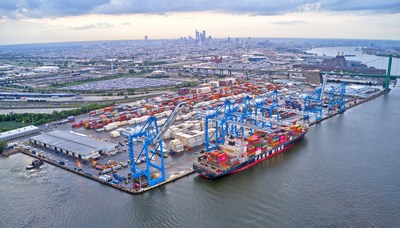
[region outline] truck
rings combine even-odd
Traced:
[[[113,179],[108,175],[102,175],[98,177],[100,178],[99,179],[106,182],[109,182]]]

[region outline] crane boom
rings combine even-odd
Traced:
[[[327,79],[327,75],[323,75],[322,78],[322,84],[320,96],[319,100],[322,101],[323,101],[325,90]]]
[[[158,144],[162,139],[162,138],[177,117],[182,107],[186,105],[186,102],[181,102],[175,107],[173,111],[167,119],[162,128],[161,128],[156,136],[153,141],[152,144]]]

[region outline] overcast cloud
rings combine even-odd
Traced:
[[[181,37],[193,36],[195,29],[205,30],[213,37],[294,37],[317,38],[392,39],[400,40],[400,0],[262,0],[114,0],[0,0],[0,45],[6,44],[27,43],[60,42],[91,40],[116,40],[143,39],[145,35],[152,39],[173,39]]]
[[[0,16],[6,16],[12,18],[36,18],[57,17],[82,15],[95,13],[100,14],[160,14],[180,12],[215,11],[239,14],[266,15],[274,15],[292,12],[313,11],[323,10],[324,11],[367,11],[377,13],[400,13],[400,0],[370,0],[366,1],[358,0],[323,0],[319,1],[313,0],[225,0],[157,0],[56,0],[0,0]]]

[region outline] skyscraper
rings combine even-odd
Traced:
[[[195,33],[195,39],[196,45],[203,45],[206,41],[206,32],[204,29],[202,33],[198,31],[197,30],[196,28]]]

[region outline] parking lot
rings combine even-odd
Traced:
[[[85,91],[90,90],[94,91],[105,90],[105,91],[110,90],[137,89],[140,88],[155,87],[172,86],[176,85],[181,84],[181,82],[165,79],[159,79],[137,78],[119,78],[115,79],[88,83],[72,86],[64,87],[63,90],[72,90]]]

